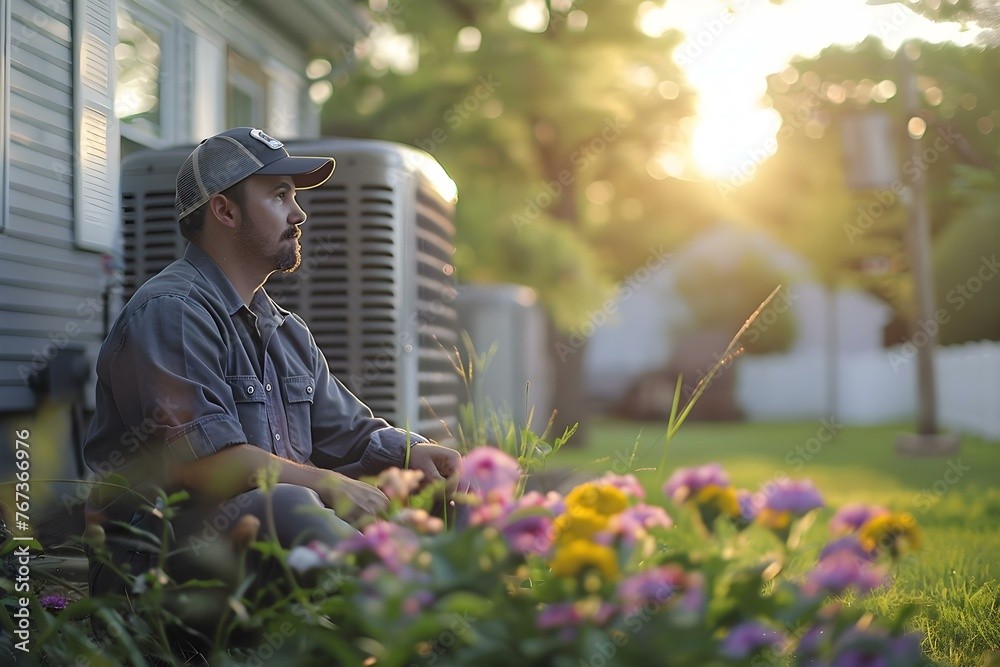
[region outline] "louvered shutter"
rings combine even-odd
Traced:
[[[77,0],[74,4],[74,105],[75,109],[74,218],[76,244],[80,248],[99,251],[112,251],[115,247],[119,224],[119,133],[113,107],[114,81],[114,47],[116,43],[116,13],[114,0]]]

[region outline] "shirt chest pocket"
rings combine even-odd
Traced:
[[[315,385],[312,377],[304,375],[287,377],[282,379],[283,394],[285,402],[285,409],[291,443],[307,459],[312,452],[311,419],[311,413],[315,392]]]
[[[255,376],[226,376],[226,381],[232,392],[239,419],[248,443],[270,450],[270,435],[267,421],[265,387]]]

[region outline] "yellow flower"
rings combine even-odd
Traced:
[[[920,538],[915,518],[910,513],[885,513],[873,517],[860,527],[859,536],[862,546],[866,549],[887,548],[893,557],[903,552],[918,549],[920,545]]]
[[[780,531],[786,529],[790,525],[791,519],[791,513],[788,511],[776,511],[769,508],[762,508],[756,517],[757,522],[768,529]]]
[[[619,513],[628,507],[627,495],[619,489],[607,484],[585,483],[576,487],[566,496],[565,501],[568,511],[577,508],[586,508],[605,516],[611,516]]]
[[[615,552],[608,546],[600,545],[584,539],[577,539],[566,543],[558,549],[550,564],[552,573],[557,576],[574,577],[589,569],[597,570],[605,580],[616,580],[620,574]]]
[[[723,487],[716,485],[709,484],[699,490],[695,496],[696,503],[703,505],[714,505],[718,511],[727,515],[737,517],[742,515],[736,492],[732,487]]]
[[[581,506],[576,506],[569,509],[563,514],[557,517],[554,522],[556,541],[565,542],[581,539],[589,539],[596,533],[604,529],[608,526],[609,517],[599,513],[590,508]]]

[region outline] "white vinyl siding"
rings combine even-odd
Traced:
[[[0,411],[31,410],[35,405],[35,397],[22,378],[29,372],[45,367],[59,349],[71,346],[84,346],[92,356],[102,336],[102,316],[95,306],[104,282],[101,254],[79,250],[75,231],[74,178],[76,139],[74,105],[74,9],[71,0],[8,0],[7,51],[4,92],[6,181],[3,209],[6,225],[0,236]],[[108,6],[108,0],[100,0],[99,5]]]

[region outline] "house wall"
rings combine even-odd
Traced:
[[[102,321],[97,300],[103,285],[102,253],[77,249],[74,204],[75,134],[74,129],[73,6],[69,0],[8,0],[5,37],[9,54],[3,64],[7,102],[4,106],[6,183],[2,190],[0,251],[0,411],[32,410],[36,399],[25,383],[26,374],[45,368],[62,348],[80,345],[93,351],[102,335]]]
[[[91,369],[105,328],[102,296],[113,277],[114,256],[120,257],[119,148],[153,147],[192,143],[227,127],[226,100],[227,67],[230,50],[255,63],[266,75],[266,109],[259,126],[281,138],[316,136],[319,128],[319,111],[308,98],[305,70],[310,55],[288,26],[280,27],[263,17],[271,0],[185,0],[7,0],[0,5],[3,35],[0,65],[0,150],[4,161],[0,176],[0,414],[35,411],[37,397],[25,382],[31,373],[60,366],[52,362],[63,349],[80,347]],[[120,9],[154,25],[162,37],[161,92],[161,127],[153,131],[117,122],[113,108],[116,76],[117,13]],[[331,39],[350,39],[354,26],[330,26]],[[93,408],[93,372],[83,392],[86,408]],[[326,34],[319,19],[309,31]],[[309,12],[314,3],[304,2],[296,11]],[[324,4],[326,12],[347,2]]]

